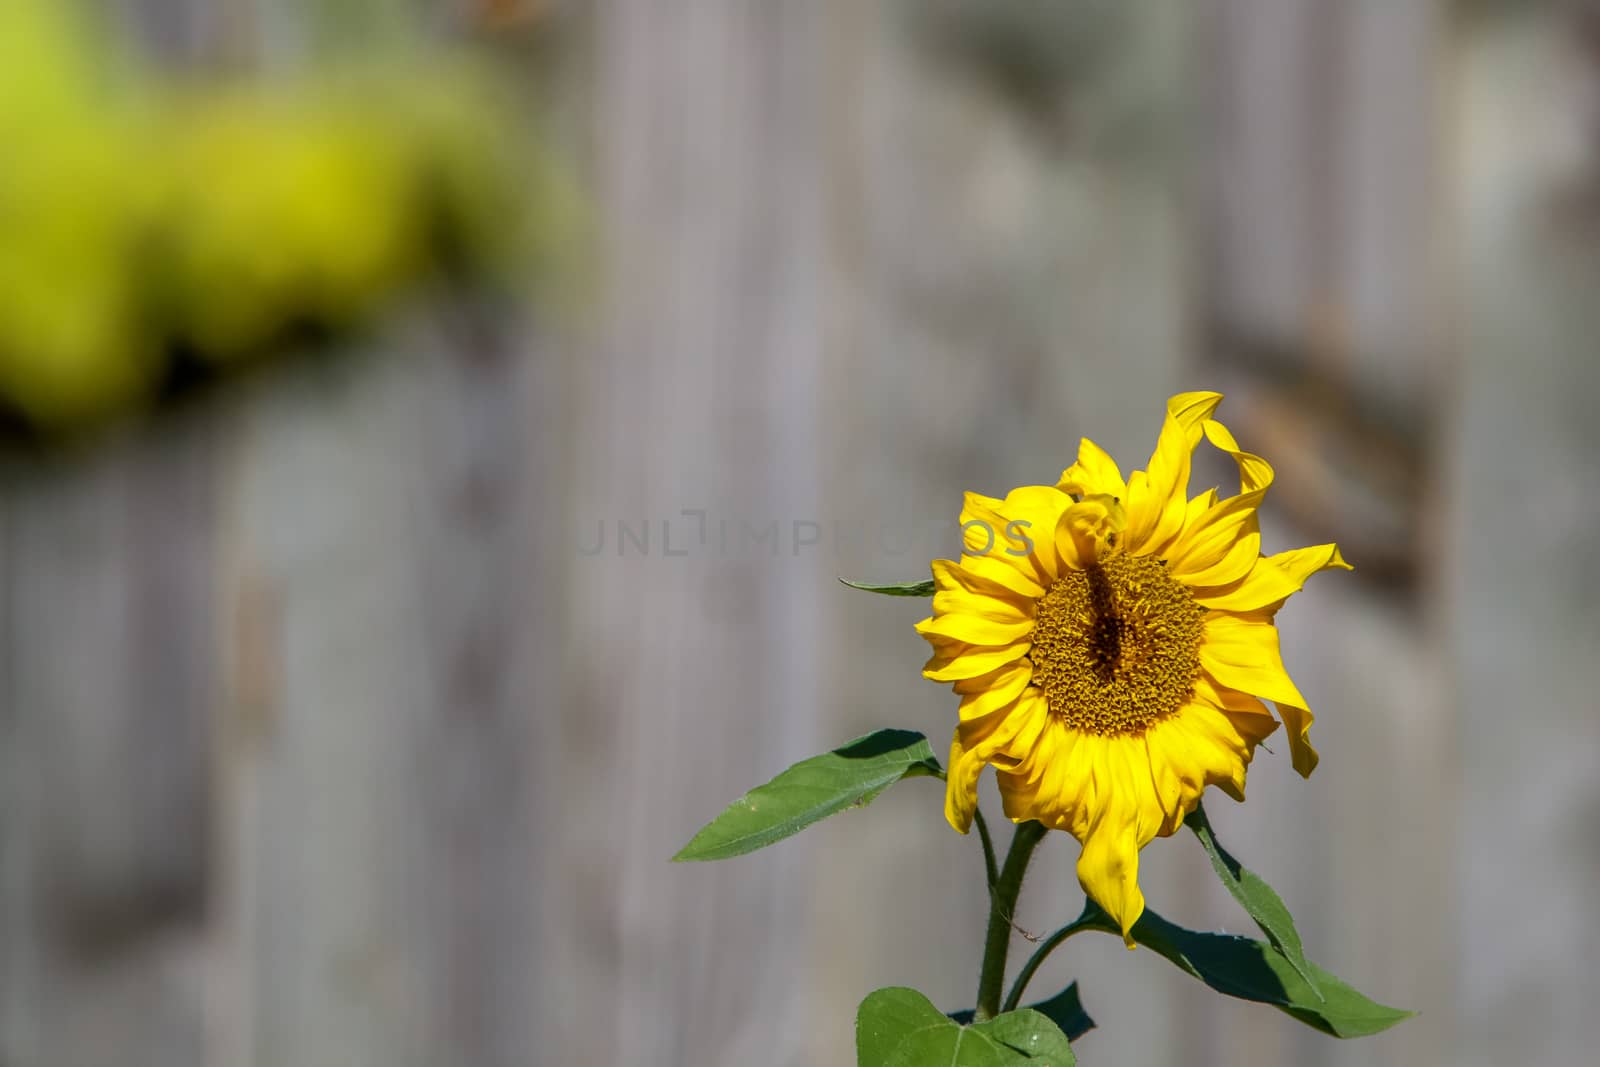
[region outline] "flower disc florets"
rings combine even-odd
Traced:
[[[1187,589],[1168,575],[1163,560],[1116,555],[1088,569],[1064,574],[1039,602],[1031,655],[1034,683],[1045,691],[1051,713],[1067,725],[1100,736],[1140,733],[1157,721],[1177,711],[1191,697],[1200,668],[1199,649],[1203,612]]]

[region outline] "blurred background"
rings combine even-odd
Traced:
[[[792,762],[882,724],[948,737],[955,698],[921,678],[920,604],[849,592],[834,577],[912,580],[953,549],[960,492],[1053,481],[1088,434],[1132,468],[1148,457],[1170,391],[1217,387],[1237,437],[1279,469],[1265,522],[1268,550],[1337,539],[1358,570],[1320,576],[1280,619],[1287,663],[1317,711],[1321,769],[1301,782],[1278,741],[1255,763],[1249,805],[1210,804],[1221,840],[1283,893],[1313,958],[1377,999],[1422,1013],[1386,1035],[1340,1044],[1263,1007],[1222,999],[1148,952],[1077,938],[1038,977],[1041,996],[1079,975],[1097,1028],[1078,1047],[1084,1063],[1575,1064],[1598,1042],[1600,647],[1600,514],[1600,4],[1555,0],[1145,0],[8,0],[0,12],[0,1066],[849,1064],[855,1004],[878,985],[914,984],[947,1008],[971,1006],[985,915],[979,847],[943,824],[938,785],[917,781],[781,846],[729,864],[672,867],[668,856],[729,800]],[[1153,907],[1192,926],[1246,929],[1192,840],[1149,847],[1141,879]],[[1074,844],[1043,848],[1018,923],[1041,936],[1078,910]]]

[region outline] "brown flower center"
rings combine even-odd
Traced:
[[[1045,691],[1050,711],[1071,727],[1102,736],[1139,734],[1189,701],[1200,669],[1198,652],[1204,609],[1195,603],[1188,589],[1168,574],[1163,560],[1116,555],[1085,571],[1068,572],[1048,589],[1038,605],[1031,658],[1034,667],[1033,682]]]

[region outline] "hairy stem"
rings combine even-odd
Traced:
[[[1057,931],[1041,943],[1019,972],[1012,987],[1003,1004],[1001,1011],[1012,1011],[1018,1007],[1030,980],[1052,951],[1073,935],[1086,929],[1105,929],[1102,919],[1103,913],[1091,901],[1086,901],[1085,909],[1078,919]]]
[[[1002,868],[990,896],[990,913],[974,1018],[981,1021],[999,1014],[1006,962],[1015,908],[1027,866],[1035,849],[1047,832],[1045,827],[1035,820],[1018,825]]]

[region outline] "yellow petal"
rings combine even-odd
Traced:
[[[1241,496],[1256,496],[1258,501],[1273,482],[1274,472],[1270,465],[1261,457],[1241,450],[1230,432],[1221,422],[1208,418],[1203,424],[1203,432],[1213,446],[1233,457],[1238,464],[1241,480]]]
[[[1231,583],[1215,586],[1191,588],[1191,593],[1198,604],[1211,610],[1242,612],[1261,609],[1273,604],[1280,604],[1303,586],[1303,578],[1298,579],[1266,558],[1260,556],[1246,574]]]
[[[1010,587],[963,565],[945,560],[933,560],[931,566],[935,587],[932,605],[934,616],[955,613],[976,615],[999,622],[1014,622],[1033,619],[1035,599],[1020,595]]]
[[[1047,708],[1027,737],[1018,737],[1010,749],[1017,758],[1013,766],[997,767],[997,777],[1007,817],[1019,822],[1034,818],[1048,826],[1081,834],[1082,827],[1076,825],[1077,814],[1091,798],[1087,794],[1092,789],[1091,766],[1098,739],[1074,730],[1048,714]]]
[[[1259,699],[1247,693],[1221,685],[1203,671],[1196,679],[1194,691],[1195,700],[1221,710],[1259,715],[1271,719],[1271,713]]]
[[[1036,689],[1023,688],[1010,702],[997,706],[981,715],[963,714],[958,727],[963,744],[967,751],[986,761],[1002,750],[1010,748],[1020,733],[1026,732],[1039,711],[1035,699],[1038,693]]]
[[[1197,495],[1187,503],[1183,529],[1188,530],[1195,527],[1203,515],[1217,504],[1219,494],[1217,488],[1213,487]]]
[[[1248,550],[1239,551],[1240,546],[1259,531],[1256,511],[1273,479],[1273,470],[1261,457],[1241,451],[1225,425],[1209,418],[1201,428],[1213,445],[1235,459],[1240,473],[1241,491],[1197,515],[1191,510],[1181,533],[1165,551],[1169,564],[1169,573],[1191,585],[1218,585],[1235,581],[1249,571],[1258,555],[1259,536]]]
[[[963,747],[959,728],[953,738],[950,752],[945,805],[945,815],[951,826],[962,834],[968,834],[976,807],[978,779],[985,764],[983,760],[968,753]]]
[[[1301,589],[1309,576],[1325,569],[1351,569],[1334,544],[1325,544],[1260,558],[1248,574],[1229,585],[1192,589],[1196,602],[1210,609],[1244,613],[1259,613],[1269,620],[1290,596]]]
[[[1153,553],[1166,545],[1180,530],[1186,510],[1188,481],[1192,454],[1202,435],[1201,426],[1210,416],[1222,399],[1220,394],[1209,392],[1190,392],[1172,397],[1168,403],[1168,411],[1145,477],[1141,479],[1136,475],[1129,478],[1127,546],[1130,551]]]
[[[1042,591],[1054,582],[1059,569],[1053,548],[1053,534],[1060,516],[1074,502],[1067,494],[1052,486],[1026,486],[1015,489],[1000,501],[972,493],[966,494],[961,520],[965,554],[1004,562]]]
[[[1081,439],[1077,462],[1063,472],[1058,487],[1064,491],[1083,497],[1094,495],[1107,495],[1120,500],[1127,497],[1127,487],[1119,468],[1114,459],[1099,446],[1087,438]]]
[[[1075,505],[1069,495],[1052,486],[1023,486],[1009,493],[1003,503],[1005,514],[1011,517],[1010,530],[1017,545],[1007,551],[1026,550],[1041,584],[1046,587],[1058,578],[1062,568],[1059,557],[1055,550],[1055,532],[1064,513]]]
[[[925,619],[915,625],[916,631],[925,637],[936,636],[983,647],[1009,646],[1031,634],[1034,627],[1034,620],[1026,618],[1010,622],[1003,622],[977,615],[950,613]]]
[[[1019,659],[1003,666],[994,672],[955,682],[952,689],[963,698],[960,708],[963,718],[978,717],[1015,701],[1032,676],[1032,667],[1025,659]]]
[[[1197,801],[1206,784],[1207,767],[1194,734],[1184,722],[1189,709],[1181,709],[1179,713],[1167,717],[1146,730],[1145,739],[1150,775],[1158,802],[1164,814],[1160,835],[1171,834]]]
[[[1137,881],[1139,849],[1153,837],[1160,823],[1159,811],[1146,770],[1141,785],[1130,757],[1137,742],[1115,739],[1101,746],[1101,770],[1108,781],[1100,808],[1091,816],[1076,870],[1082,887],[1118,924],[1128,948],[1135,947],[1130,932],[1146,905]]]
[[[1302,580],[1325,569],[1335,569],[1352,570],[1353,568],[1341,555],[1336,544],[1324,544],[1278,553],[1266,559]]]
[[[1303,777],[1309,777],[1319,762],[1320,757],[1309,741],[1309,730],[1314,720],[1310,710],[1303,705],[1285,701],[1274,701],[1275,705],[1284,724],[1290,745],[1292,766]]]
[[[1012,645],[994,648],[980,647],[930,634],[924,636],[934,648],[934,654],[927,662],[923,670],[924,677],[937,682],[954,682],[990,673],[1024,657],[1032,646],[1028,641],[1021,641]]]
[[[1230,546],[1222,557],[1209,567],[1188,570],[1180,579],[1183,583],[1192,587],[1212,587],[1230,583],[1247,574],[1260,558],[1260,536],[1258,526],[1258,517],[1253,511],[1245,522],[1242,536]]]
[[[1319,759],[1308,741],[1308,732],[1313,720],[1306,701],[1287,674],[1282,662],[1276,628],[1269,622],[1217,612],[1208,614],[1203,623],[1203,635],[1199,650],[1202,668],[1218,683],[1271,701],[1276,704],[1287,731],[1293,766],[1302,776],[1309,776]]]
[[[1005,589],[1021,600],[1032,601],[1042,596],[1045,590],[1035,579],[1023,573],[1002,553],[998,558],[991,556],[963,554],[960,561],[961,568],[967,573]]]

